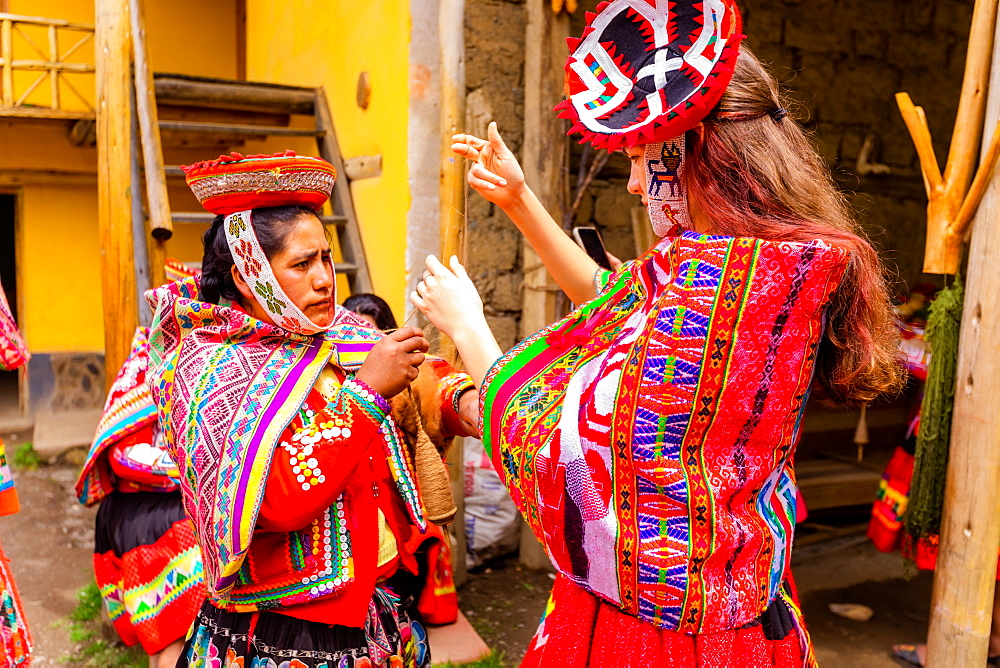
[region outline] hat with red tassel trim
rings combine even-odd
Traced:
[[[586,13],[587,26],[581,37],[568,39],[571,55],[566,64],[568,99],[556,107],[560,117],[574,122],[570,132],[582,134],[581,143],[589,142],[596,148],[614,150],[625,147],[665,141],[683,134],[703,119],[719,100],[731,80],[742,35],[741,17],[733,0],[614,0],[598,4],[596,13]]]
[[[299,156],[291,150],[271,155],[244,156],[238,153],[182,167],[189,186],[206,210],[217,215],[226,215],[258,208],[301,205],[318,211],[330,197],[336,177],[336,169],[322,158]]]

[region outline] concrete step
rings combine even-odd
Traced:
[[[93,440],[96,428],[102,413],[101,409],[52,412],[54,411],[42,411],[35,414],[34,449],[43,460],[52,462],[71,449],[89,446]]]
[[[429,626],[428,631],[428,639],[431,651],[432,665],[439,665],[450,664],[455,666],[471,663],[486,658],[491,651],[460,610],[457,619],[453,624],[442,626]]]

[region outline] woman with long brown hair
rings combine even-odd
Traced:
[[[796,492],[792,459],[807,398],[812,390],[835,405],[862,404],[900,384],[886,284],[876,253],[856,226],[822,161],[788,113],[773,78],[740,40],[740,17],[731,0],[659,2],[617,0],[600,5],[567,62],[569,99],[558,109],[595,148],[624,151],[632,163],[628,191],[641,196],[660,242],[615,273],[603,271],[569,240],[527,187],[516,160],[491,124],[488,141],[460,134],[452,149],[473,161],[469,184],[510,216],[568,296],[582,307],[502,355],[485,322],[476,289],[455,259],[450,270],[433,258],[412,300],[454,342],[472,378],[481,385],[483,438],[512,495],[559,573],[549,605],[522,665],[730,667],[816,665],[795,595],[789,568]]]

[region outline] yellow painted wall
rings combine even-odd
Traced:
[[[342,154],[346,158],[381,153],[383,169],[381,177],[352,182],[352,194],[373,279],[374,290],[388,301],[399,318],[404,312],[406,277],[406,229],[410,198],[407,159],[409,33],[410,29],[409,4],[395,0],[297,0],[279,3],[272,0],[247,0],[247,79],[306,86],[323,86],[326,90]],[[372,92],[369,108],[363,111],[356,103],[357,78],[363,70],[369,73]]]
[[[67,137],[69,123],[0,119],[0,172],[16,173],[24,169],[78,173],[70,185],[36,185],[31,183],[18,187],[18,269],[20,277],[20,311],[28,345],[35,353],[103,351],[103,323],[101,313],[100,251],[97,227],[97,197],[96,178],[90,183],[85,175],[96,173],[96,150],[72,146]],[[229,78],[237,76],[237,37],[236,0],[145,0],[151,61],[155,71]],[[94,23],[94,0],[9,0],[9,13]],[[200,231],[186,230],[173,245],[182,254],[200,258]],[[73,75],[71,82],[92,104],[95,86],[93,75]],[[37,58],[19,36],[15,41],[15,58]],[[28,101],[43,105],[50,103],[47,82]],[[71,60],[93,63],[93,45],[86,46]],[[45,50],[48,44],[45,34],[27,31],[30,38]],[[65,106],[75,110],[83,107],[63,88]],[[15,90],[34,81],[28,73],[19,77]],[[60,39],[63,51],[74,43],[72,35]]]
[[[100,253],[96,214],[97,210],[96,190],[88,187],[46,186],[33,186],[23,191],[20,209],[24,214],[24,223],[19,226],[18,261],[22,268],[19,290],[23,326],[30,348],[35,352],[90,351],[103,351],[102,305],[100,267],[96,260]]]

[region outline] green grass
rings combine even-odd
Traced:
[[[504,656],[502,652],[492,652],[489,656],[476,662],[464,664],[455,664],[451,663],[443,664],[443,668],[506,668],[507,664],[503,660]]]
[[[12,462],[16,469],[31,471],[37,470],[41,464],[41,460],[34,448],[32,442],[26,442],[17,447],[14,453]]]
[[[128,648],[118,642],[110,642],[98,637],[101,621],[102,602],[100,592],[96,584],[92,582],[77,593],[78,605],[61,625],[66,627],[70,639],[77,647],[72,654],[62,657],[60,663],[90,668],[148,668],[148,657],[138,648]]]

